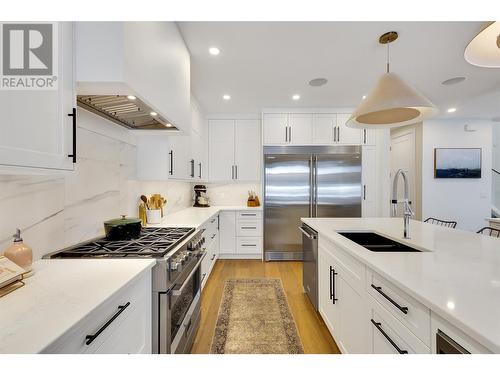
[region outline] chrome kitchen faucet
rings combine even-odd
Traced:
[[[397,199],[399,175],[403,177],[404,187],[404,197],[403,201],[404,209],[404,233],[403,233],[405,240],[410,238],[409,225],[410,227],[410,218],[415,215],[411,208],[409,200],[409,191],[408,178],[406,173],[403,169],[399,169],[396,173],[394,177],[393,184],[393,190],[391,204],[392,202],[392,210],[393,216],[397,216],[397,211],[398,197]]]

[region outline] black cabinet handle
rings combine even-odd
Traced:
[[[198,163],[199,167],[199,177],[201,180],[202,176],[202,163],[200,163],[202,162]]]
[[[335,275],[337,275],[337,274],[332,266],[330,266],[330,300],[332,300],[332,303],[335,304],[335,303],[338,299],[335,296]]]
[[[377,286],[373,284],[371,284],[371,287],[374,289],[384,297],[397,308],[406,315],[408,312],[408,307],[404,307],[400,305],[389,296],[385,293],[383,292],[382,287]]]
[[[172,149],[169,153],[170,159],[170,166],[169,175],[173,175],[173,151]]]
[[[367,138],[366,139],[367,135],[366,129],[363,129],[363,143],[366,144]]]
[[[211,258],[211,260],[214,260],[216,256],[216,254],[213,254]]]
[[[400,354],[408,354],[408,352],[409,351],[400,349],[397,345],[382,328],[380,322],[377,322],[373,319],[371,319],[372,324],[376,327],[379,331],[387,340],[398,352]]]
[[[193,159],[190,160],[191,168],[191,172],[190,177],[193,178],[195,177],[195,160]]]
[[[363,185],[363,200],[366,200],[366,185]]]
[[[72,158],[72,163],[76,163],[77,161],[77,132],[77,115],[76,108],[73,108],[71,113],[68,114],[69,117],[72,117],[72,132],[73,130],[72,139],[72,153],[67,155],[68,157]]]
[[[254,244],[243,244],[240,246],[247,247],[255,247],[258,245]]]
[[[285,129],[285,142],[288,142],[288,126],[286,126]]]
[[[241,229],[258,229],[254,226],[242,226]]]
[[[254,213],[241,213],[241,216],[250,216],[254,217],[257,215]]]
[[[128,302],[124,305],[122,305],[118,306],[118,311],[93,335],[88,335],[84,338],[87,340],[84,344],[89,345],[110,325],[130,304],[130,302]]]
[[[213,234],[211,237],[211,239],[214,239],[216,236],[216,234]]]

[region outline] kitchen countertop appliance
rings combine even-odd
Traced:
[[[194,188],[195,195],[193,208],[194,207],[210,207],[209,203],[209,199],[206,195],[207,189],[205,185],[195,185]]]
[[[152,277],[153,301],[152,308],[153,320],[152,345],[154,353],[189,353],[199,326],[201,297],[201,263],[206,254],[203,230],[197,231],[193,228],[143,228],[140,235],[137,239],[114,241],[102,237],[79,244],[45,256],[45,258],[156,258],[157,262],[153,269]]]

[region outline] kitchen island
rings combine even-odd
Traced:
[[[319,267],[319,310],[342,351],[375,353],[386,352],[436,353],[436,331],[445,332],[469,352],[491,352],[500,353],[500,256],[500,239],[411,220],[411,239],[403,239],[403,219],[396,218],[302,218],[303,222],[319,233],[318,263]],[[416,252],[376,252],[368,250],[338,233],[344,231],[371,231],[422,251]]]

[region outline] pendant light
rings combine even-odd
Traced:
[[[481,30],[472,40],[467,46],[464,53],[465,60],[471,64],[477,66],[491,68],[500,68],[500,22],[489,22],[485,24]]]
[[[389,44],[398,39],[398,33],[394,31],[390,31],[379,37],[379,44],[387,44],[387,72],[380,78],[372,92],[363,100],[347,122],[346,127],[367,129],[386,128],[397,127],[417,123],[429,118],[436,114],[438,110],[429,100],[405,83],[399,76],[394,73],[390,72],[389,51]]]

